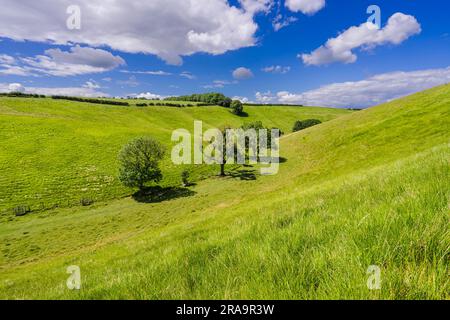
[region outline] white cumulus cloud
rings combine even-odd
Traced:
[[[83,87],[26,87],[19,83],[13,83],[9,84],[5,83],[0,83],[0,92],[17,92],[17,91],[30,94],[41,94],[50,96],[53,95],[78,96],[81,97],[104,97],[108,96],[107,94],[99,91],[93,88]]]
[[[394,72],[376,75],[365,80],[360,81],[336,83],[324,86],[317,89],[296,94],[285,91],[278,92],[277,98],[280,103],[297,104],[328,107],[346,107],[363,108],[376,105],[440,85],[450,83],[450,67],[447,68],[423,70],[406,72]]]
[[[67,76],[80,75],[94,73],[100,73],[112,70],[120,66],[125,64],[125,62],[121,57],[112,55],[110,52],[104,50],[85,47],[75,46],[70,49],[70,51],[63,51],[60,49],[50,49],[45,51],[45,55],[39,55],[35,57],[22,58],[21,61],[26,65],[25,68],[30,71],[47,74],[55,76]]]
[[[121,57],[113,55],[109,52],[101,49],[97,49],[86,47],[75,46],[66,51],[59,49],[49,49],[45,51],[43,55],[39,55],[32,57],[27,57],[16,59],[10,56],[4,55],[0,55],[0,74],[8,75],[29,76],[45,75],[60,76],[71,76],[95,73],[100,73],[112,70],[122,65],[125,65],[125,61]]]
[[[254,76],[251,70],[247,68],[243,67],[238,67],[240,68],[235,69],[232,74],[235,79],[239,80],[243,80],[251,78]]]
[[[116,1],[92,0],[40,0],[38,6],[35,0],[2,0],[2,10],[0,10],[0,36],[20,41],[25,40],[65,45],[70,44],[84,44],[94,47],[107,46],[115,50],[130,53],[154,54],[171,64],[182,64],[182,57],[203,51],[215,55],[254,45],[256,41],[255,36],[258,27],[253,18],[255,13],[265,9],[272,2],[260,0],[243,1],[240,8],[232,5],[226,0],[156,0],[146,1],[138,0]],[[66,11],[70,5],[79,5],[81,13],[81,30],[74,30],[66,27],[70,16]]]
[[[351,51],[358,48],[367,49],[371,49],[377,46],[388,44],[398,45],[410,37],[421,32],[421,27],[415,17],[401,13],[396,13],[390,17],[386,26],[381,29],[377,29],[375,25],[369,22],[364,23],[359,26],[354,26],[348,29],[335,38],[329,39],[326,44],[320,47],[309,54],[298,55],[306,65],[322,65],[336,62],[353,63],[357,60],[357,56]]]
[[[18,83],[12,83],[8,85],[8,92],[25,92],[25,88],[22,84]]]
[[[320,10],[326,5],[325,0],[286,0],[285,3],[286,7],[290,10],[294,12],[301,12],[305,14],[312,15],[314,14]]]
[[[141,99],[156,100],[160,100],[164,98],[163,96],[156,94],[155,94],[148,92],[144,92],[146,93],[135,94],[130,96],[132,96]]]

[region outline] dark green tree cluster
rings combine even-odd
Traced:
[[[256,103],[246,103],[246,105],[251,106],[279,106],[296,107],[304,107],[304,105],[291,104],[273,103],[260,104]]]
[[[11,92],[7,93],[0,93],[0,96],[8,97],[12,97],[29,98],[46,98],[46,96],[44,95],[34,94],[30,94],[19,92]]]
[[[227,102],[231,103],[231,99],[227,98],[227,97],[220,93],[207,93],[203,94],[197,94],[175,97],[169,97],[164,100],[171,101],[181,101],[198,102],[207,104],[212,105],[221,105],[229,103]]]
[[[293,129],[293,132],[295,132],[303,130],[308,128],[322,123],[320,120],[314,119],[306,119],[308,120],[300,121],[300,120],[295,122]]]
[[[181,108],[186,107],[193,107],[197,105],[193,104],[185,104],[166,102],[150,102],[148,103],[137,103],[136,106],[139,107],[158,106],[164,106]],[[198,104],[197,106],[199,106]]]
[[[233,114],[238,115],[242,115],[244,111],[243,104],[238,100],[233,100],[231,103],[231,109]]]
[[[53,98],[51,99],[62,100],[66,100],[79,102],[88,103],[103,104],[108,105],[123,106],[127,106],[131,105],[128,102],[120,101],[107,100],[95,98],[72,97],[68,96],[61,96],[55,95],[51,97]]]

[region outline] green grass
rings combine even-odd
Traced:
[[[19,218],[0,225],[0,298],[15,299],[51,298],[60,299],[165,299],[229,298],[256,299],[352,299],[449,299],[448,260],[450,240],[448,221],[450,197],[450,86],[446,85],[367,110],[346,115],[296,134],[289,134],[282,139],[281,152],[285,160],[278,175],[269,177],[258,176],[255,181],[244,181],[236,177],[206,179],[191,188],[193,194],[187,197],[151,204],[138,203],[129,198],[97,203],[91,208],[60,208]],[[66,289],[66,268],[70,265],[80,265],[82,274],[82,290],[75,292]],[[368,265],[378,265],[382,271],[382,291],[369,291],[366,286]]]
[[[40,211],[58,207],[70,207],[79,204],[81,198],[88,198],[98,201],[114,199],[129,195],[131,191],[121,185],[117,179],[118,171],[117,155],[123,145],[134,137],[151,135],[169,147],[172,131],[179,128],[185,128],[193,132],[193,120],[203,120],[205,128],[228,124],[237,127],[246,122],[261,120],[267,127],[277,126],[288,133],[296,120],[314,117],[327,121],[350,112],[332,109],[275,107],[246,107],[249,116],[245,118],[238,117],[231,114],[228,109],[217,107],[195,107],[189,108],[149,107],[145,108],[108,106],[49,99],[0,98],[0,166],[2,174],[0,178],[0,221],[14,219],[13,208],[19,205],[29,205],[33,211]],[[168,159],[164,164],[164,185],[180,185],[181,181],[180,174],[182,169],[173,165]],[[208,166],[199,166],[193,170],[193,179],[197,180],[216,173],[217,168],[212,169]]]

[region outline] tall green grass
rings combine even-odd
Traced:
[[[448,210],[450,183],[449,146],[445,145],[416,156],[374,169],[363,176],[347,176],[289,196],[275,195],[248,202],[243,206],[218,210],[207,218],[199,217],[152,230],[99,249],[93,248],[81,254],[63,256],[3,272],[0,287],[0,298],[96,299],[431,299],[448,298],[448,246],[450,239],[448,229]],[[78,293],[65,288],[65,268],[73,264],[81,266],[84,287]],[[382,271],[382,290],[370,291],[366,285],[368,277],[366,270],[371,265],[378,265]]]
[[[450,243],[448,220],[450,197],[450,86],[446,85],[364,111],[346,115],[282,139],[281,150],[284,160],[277,176],[259,177],[253,181],[241,180],[237,174],[224,179],[215,177],[199,182],[192,190],[191,196],[153,204],[138,203],[128,198],[99,203],[90,208],[69,208],[52,210],[19,218],[0,224],[0,298],[113,299],[123,298],[146,299],[248,298],[253,299],[339,299],[437,299],[448,298],[448,258]],[[66,288],[66,268],[70,265],[80,265],[83,279],[82,290],[74,293]],[[382,273],[382,290],[368,290],[366,269],[371,265],[380,266]]]

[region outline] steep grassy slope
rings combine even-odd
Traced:
[[[17,205],[28,205],[35,210],[78,205],[81,198],[91,198],[97,201],[116,198],[130,194],[130,190],[122,186],[117,179],[117,155],[121,147],[133,137],[151,134],[169,147],[172,131],[179,128],[185,128],[193,132],[193,120],[203,120],[205,128],[224,125],[240,126],[245,122],[260,120],[267,126],[277,126],[286,132],[290,131],[295,120],[314,117],[326,121],[350,113],[344,110],[312,108],[262,107],[246,107],[249,116],[245,118],[234,116],[226,109],[218,107],[173,108],[167,107],[150,107],[146,108],[126,107],[116,107],[47,99],[34,99],[0,98],[0,168],[2,173],[0,180],[0,219],[14,219],[11,209]],[[165,185],[179,185],[181,168],[175,167],[168,160],[164,166]],[[213,169],[203,166],[194,169],[194,179],[210,175]]]
[[[443,86],[368,110],[344,116],[300,133],[287,136],[282,140],[282,156],[286,159],[278,176],[259,177],[255,180],[241,180],[242,173],[226,179],[210,179],[200,182],[191,196],[154,204],[137,203],[131,199],[117,200],[88,209],[60,209],[0,225],[1,250],[0,297],[9,298],[384,298],[392,299],[448,298],[448,258],[450,239],[448,228],[450,177],[450,86]],[[65,288],[66,267],[73,264],[81,266],[84,288],[77,293]],[[368,265],[378,265],[382,271],[382,291],[369,291],[366,286]]]

